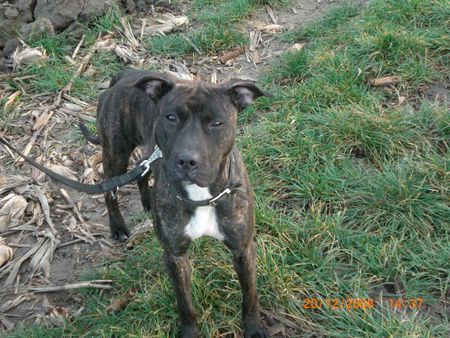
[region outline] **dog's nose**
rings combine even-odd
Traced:
[[[178,155],[176,162],[176,166],[183,171],[187,173],[189,173],[195,170],[198,166],[200,157],[198,154],[194,153],[186,153]]]

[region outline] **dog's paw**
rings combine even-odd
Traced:
[[[124,242],[128,240],[130,234],[129,233],[128,229],[124,228],[126,229],[120,229],[112,232],[112,239],[120,242]]]
[[[258,322],[251,323],[247,323],[245,324],[245,328],[244,337],[247,338],[269,338],[269,334],[268,333],[260,321],[256,321]]]
[[[183,338],[196,338],[200,337],[200,336],[197,325],[193,324],[195,325],[183,325],[182,324],[180,337]]]

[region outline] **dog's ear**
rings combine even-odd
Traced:
[[[162,74],[152,74],[146,75],[142,77],[133,83],[128,86],[135,87],[140,89],[146,92],[149,97],[155,101],[157,101],[163,97],[168,92],[174,87],[175,83],[172,79]]]
[[[248,81],[237,80],[233,80],[223,85],[225,89],[226,93],[230,98],[233,103],[237,108],[239,112],[248,107],[253,101],[262,96],[272,97],[272,94],[264,92],[253,83]]]

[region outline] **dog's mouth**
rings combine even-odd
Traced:
[[[177,188],[181,188],[183,185],[187,185],[194,184],[202,188],[210,186],[213,183],[217,176],[218,168],[213,167],[208,164],[199,165],[198,167],[189,171],[185,170],[176,165],[175,161],[170,160],[165,163],[167,178],[170,184]]]
[[[199,177],[198,175],[194,174],[186,174],[182,175],[185,176],[180,180],[181,185],[196,185],[200,187],[208,187],[210,184],[209,180],[204,179],[204,177]]]

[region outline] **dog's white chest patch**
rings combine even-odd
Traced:
[[[224,237],[220,231],[218,225],[215,207],[209,206],[205,206],[203,207],[197,207],[185,229],[185,234],[193,240],[205,235],[215,238],[222,241]],[[197,184],[191,184],[185,186],[189,198],[194,201],[198,201],[208,199],[212,197],[208,188],[199,187]]]

